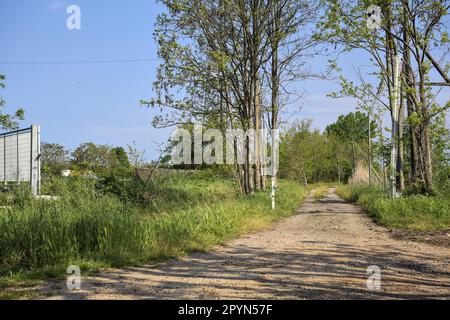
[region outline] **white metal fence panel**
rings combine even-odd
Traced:
[[[0,180],[3,184],[4,189],[8,189],[11,185],[18,184],[22,182],[29,182],[32,191],[34,195],[40,194],[40,130],[39,126],[32,126],[29,128],[0,134]]]

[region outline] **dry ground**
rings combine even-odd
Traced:
[[[110,270],[82,279],[82,290],[73,292],[66,290],[64,281],[52,283],[41,289],[41,293],[52,299],[420,299],[425,298],[450,299],[450,249],[422,243],[394,239],[387,230],[374,224],[356,205],[346,203],[337,196],[335,190],[331,189],[321,201],[315,201],[311,195],[294,216],[277,223],[269,230],[239,238],[206,253],[198,253],[164,263],[146,265],[141,267]],[[375,265],[381,269],[381,290],[371,290],[367,288],[367,267]]]

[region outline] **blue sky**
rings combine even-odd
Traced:
[[[154,142],[164,142],[170,135],[170,129],[153,129],[150,123],[155,111],[140,107],[139,101],[153,96],[152,88],[158,61],[106,64],[18,65],[1,64],[3,62],[95,61],[157,58],[156,47],[152,34],[156,16],[164,9],[154,0],[113,1],[101,0],[75,0],[71,1],[55,0],[0,0],[0,71],[7,76],[6,87],[0,94],[7,102],[6,111],[10,112],[21,106],[26,110],[26,120],[20,125],[41,124],[42,140],[62,144],[71,150],[84,141],[123,146],[135,141],[140,149],[146,149],[148,160],[157,156]],[[322,129],[340,114],[354,111],[356,104],[352,99],[327,99],[326,94],[338,88],[334,82],[304,81],[297,86],[307,92],[304,99],[289,107],[286,117],[294,118],[313,118],[315,127]],[[67,16],[66,8],[74,3],[81,8],[81,30],[67,30],[66,25]],[[349,71],[353,65],[365,64],[359,53],[351,53],[342,62]],[[324,68],[324,58],[317,58],[310,62],[311,68],[315,70]]]

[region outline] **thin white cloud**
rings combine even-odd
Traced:
[[[50,11],[55,12],[61,11],[66,9],[69,5],[70,4],[66,1],[62,0],[55,0],[51,2],[48,7]]]

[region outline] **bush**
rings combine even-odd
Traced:
[[[348,201],[356,202],[362,206],[366,212],[374,218],[379,223],[387,227],[422,231],[446,229],[450,227],[450,198],[437,196],[411,195],[395,199],[390,199],[385,191],[380,188],[371,186],[343,186],[338,188],[339,194]]]

